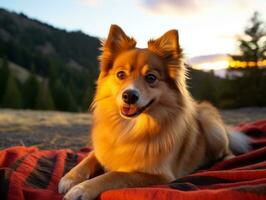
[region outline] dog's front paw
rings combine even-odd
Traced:
[[[92,200],[96,199],[97,195],[92,189],[86,182],[84,182],[79,184],[70,189],[64,197],[64,200]]]
[[[74,186],[80,183],[81,181],[81,180],[73,178],[73,177],[68,176],[64,176],[63,179],[62,177],[58,185],[58,192],[61,193],[66,193],[68,191]]]

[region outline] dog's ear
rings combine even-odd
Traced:
[[[113,62],[116,56],[123,51],[135,48],[136,44],[136,41],[132,38],[128,37],[121,28],[117,25],[111,25],[108,36],[106,40],[102,42],[102,47],[101,49],[102,53],[99,58],[100,62],[100,68],[101,72],[107,72],[112,68]]]
[[[180,62],[182,58],[182,51],[179,44],[179,40],[178,31],[176,30],[170,30],[163,35],[159,38],[155,40],[150,40],[148,43],[148,49],[158,55],[164,62],[167,65],[169,74],[171,78],[176,79],[178,72],[178,68],[180,68]]]

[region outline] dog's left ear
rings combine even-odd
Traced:
[[[112,24],[114,25],[111,25],[107,39],[103,41],[101,51],[102,49],[102,53],[99,58],[100,62],[100,69],[102,74],[107,74],[107,73],[112,67],[115,58],[122,52],[136,47],[136,41],[125,34],[125,33],[118,25]]]
[[[182,51],[179,44],[179,40],[178,31],[176,30],[171,30],[167,32],[164,35],[159,38],[155,40],[150,40],[148,43],[148,49],[158,55],[164,62],[167,65],[169,74],[171,78],[176,79],[178,73],[178,69],[180,66],[181,68],[180,63],[182,56]]]

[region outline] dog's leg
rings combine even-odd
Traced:
[[[73,168],[62,178],[61,179],[59,183],[58,188],[59,193],[65,193],[73,186],[78,184],[89,178],[101,167],[98,161],[95,156],[93,151],[89,153],[88,156],[83,159],[78,165]]]
[[[230,159],[234,157],[229,147],[229,137],[225,126],[218,112],[214,107],[207,103],[201,103],[198,107],[198,115],[199,125],[201,128],[206,139],[207,145],[207,151],[212,160],[214,161],[222,158],[226,160],[226,159]]]
[[[236,156],[231,153],[230,153],[224,157],[223,160],[229,160],[234,158]]]
[[[206,123],[202,125],[207,142],[207,147],[209,155],[213,161],[221,159],[227,160],[233,158],[234,156],[231,151],[229,147],[229,140],[228,136],[227,131],[223,124],[213,119],[208,119],[210,123]]]
[[[76,200],[80,199],[85,200],[92,200],[98,197],[100,193],[111,189],[127,188],[132,187],[140,187],[159,184],[163,184],[169,182],[169,180],[168,179],[158,175],[152,175],[143,173],[133,172],[128,173],[124,172],[108,172],[104,174],[89,180],[83,182],[79,184],[74,187],[65,195],[64,199],[67,200]]]

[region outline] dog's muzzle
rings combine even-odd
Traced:
[[[142,113],[143,112],[149,107],[153,104],[154,100],[155,99],[150,100],[145,106],[141,107],[139,107],[135,104],[125,104],[122,106],[120,111],[122,116],[129,118],[135,117]]]
[[[137,103],[140,97],[138,91],[130,89],[126,90],[122,93],[123,106],[122,104],[120,111],[121,115],[127,118],[135,117],[140,114],[150,106],[154,101],[154,99],[150,100],[146,105],[142,106],[138,105],[138,103]]]
[[[127,90],[125,91],[124,91],[122,95],[122,100],[123,98],[124,103],[129,104],[134,104],[138,101],[139,97],[139,93],[137,91],[133,90]]]

